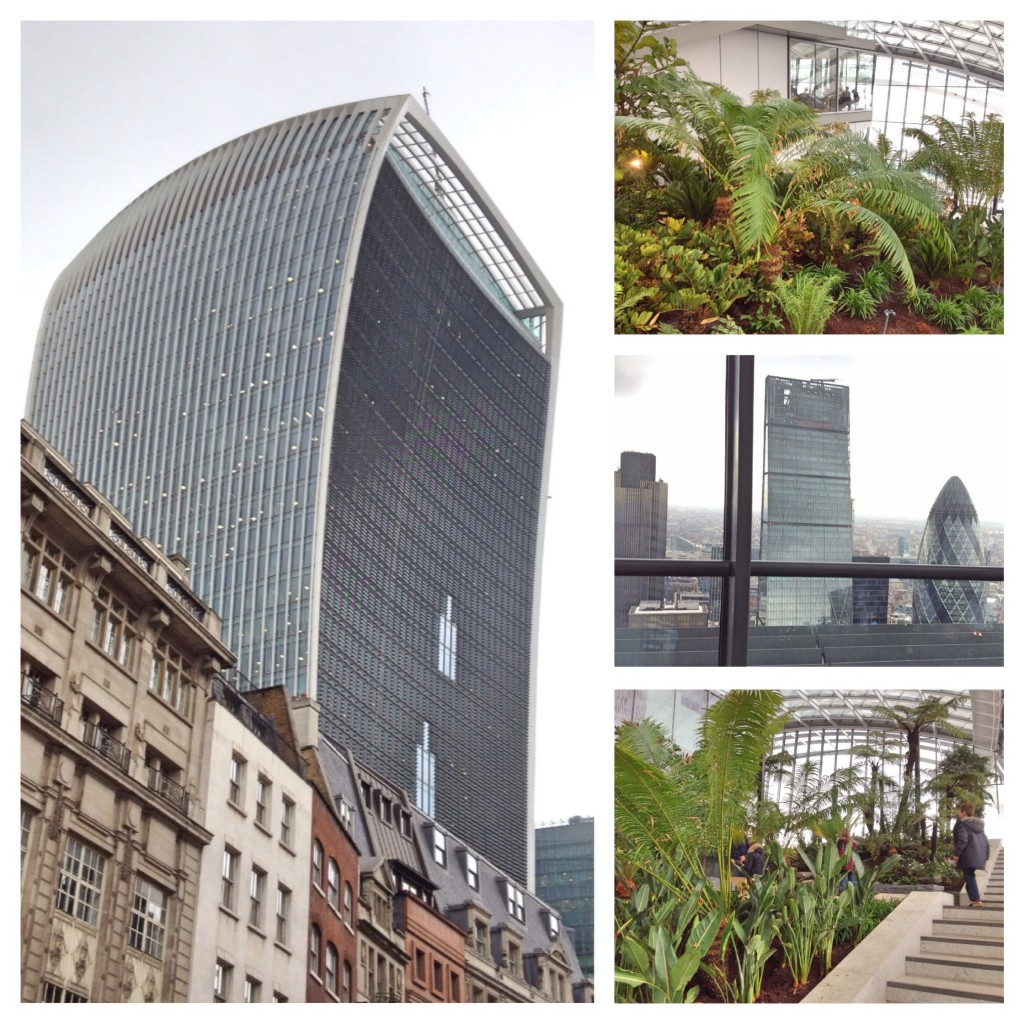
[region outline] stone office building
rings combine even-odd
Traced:
[[[75,479],[74,469],[25,423],[21,432],[22,586],[21,593],[21,999],[30,1002],[167,1002],[187,999],[199,921],[197,905],[201,852],[210,839],[199,805],[203,718],[212,677],[233,658],[220,639],[220,619],[190,591],[184,565],[134,534],[129,523],[90,486]]]

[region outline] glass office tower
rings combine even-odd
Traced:
[[[761,523],[761,559],[768,561],[852,561],[852,512],[849,446],[849,388],[822,379],[808,381],[768,376],[765,382],[764,466]],[[850,622],[851,591],[849,579],[798,578],[764,578],[759,579],[758,624],[773,626],[799,626]]]
[[[323,730],[416,796],[421,806],[523,882],[529,861],[530,711],[537,613],[535,580],[542,528],[560,305],[541,274],[434,124],[409,97],[392,97],[313,112],[260,129],[199,157],[151,188],[111,221],[65,270],[51,291],[41,327],[26,417],[98,488],[130,516],[136,530],[192,563],[191,586],[220,612],[241,673],[256,687],[282,684],[321,701]]]
[[[622,452],[620,456],[620,468],[615,471],[615,557],[664,558],[666,554],[667,532],[667,483],[656,480],[656,456],[648,453]],[[627,627],[630,609],[643,600],[660,600],[664,595],[665,587],[662,579],[655,577],[615,577],[615,628]]]
[[[926,522],[918,557],[918,563],[967,566],[984,566],[986,562],[978,515],[966,487],[959,477],[953,476],[947,481],[934,502]],[[913,621],[921,623],[984,623],[988,584],[982,581],[932,580],[916,580],[913,592]]]

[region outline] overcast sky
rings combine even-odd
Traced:
[[[856,516],[925,519],[944,482],[954,475],[961,477],[983,521],[1003,521],[1005,464],[1002,383],[1008,367],[1000,345],[974,346],[974,338],[922,340],[893,336],[887,350],[873,350],[860,355],[755,355],[754,507],[760,511],[765,375],[788,376],[800,379],[831,379],[850,388],[851,451],[851,487]],[[723,497],[724,353],[690,353],[687,344],[655,354],[619,355],[616,360],[615,438],[607,472],[610,481],[621,451],[638,450],[656,454],[658,477],[668,483],[669,505],[721,508]]]
[[[570,652],[560,627],[574,595],[573,576],[560,570],[558,552],[569,555],[585,503],[586,480],[600,480],[601,448],[583,456],[572,448],[574,426],[594,405],[592,383],[601,378],[607,396],[610,380],[594,362],[595,338],[607,319],[608,278],[589,241],[609,222],[610,202],[602,174],[580,173],[581,167],[600,167],[600,108],[594,100],[594,29],[590,22],[32,22],[24,24],[22,44],[22,264],[19,337],[14,350],[12,417],[22,415],[33,345],[46,293],[58,274],[100,228],[145,189],[199,154],[258,127],[304,112],[364,98],[411,92],[420,103],[426,86],[430,114],[509,223],[566,305],[544,579],[538,706],[536,820],[542,822],[595,813],[608,803],[609,787],[588,768],[595,738],[609,735],[612,704],[584,700],[567,680],[579,678],[580,657]],[[594,653],[594,666],[610,664],[610,630],[606,659]],[[567,774],[566,764],[580,765],[580,772]]]

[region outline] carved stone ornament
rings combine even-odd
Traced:
[[[76,980],[81,983],[89,964],[89,949],[87,941],[83,938],[80,943],[77,952],[75,960],[74,969]]]
[[[56,972],[66,948],[63,928],[59,924],[53,930],[49,952],[49,958],[52,971]]]
[[[136,980],[133,961],[129,959],[123,975],[121,986],[122,1002],[129,1002],[136,986]]]
[[[150,970],[143,986],[143,1000],[147,1003],[151,1003],[155,1001],[156,993],[156,981],[152,970]]]
[[[74,693],[79,694],[82,692],[82,685],[77,673],[72,672],[68,678],[68,684],[70,688]]]

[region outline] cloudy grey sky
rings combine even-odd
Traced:
[[[851,487],[857,516],[925,519],[943,484],[953,475],[961,476],[983,521],[1003,521],[1005,464],[1002,383],[1008,368],[1001,346],[989,341],[985,347],[971,348],[972,339],[893,337],[886,348],[869,347],[860,355],[755,355],[755,402],[754,503],[759,512],[761,491],[764,379],[768,374],[803,379],[831,379],[850,388],[851,442]],[[685,342],[653,354],[621,355],[616,359],[614,438],[607,474],[610,481],[621,451],[638,450],[656,454],[658,476],[668,483],[670,505],[722,507],[724,353],[702,352],[691,354]],[[831,337],[817,343],[831,348],[837,343]]]
[[[572,554],[588,481],[600,479],[600,448],[583,455],[573,447],[573,432],[593,406],[592,374],[600,374],[606,396],[611,382],[594,363],[594,341],[607,318],[607,279],[591,253],[611,213],[603,176],[578,173],[581,166],[601,167],[601,108],[594,101],[594,28],[589,21],[505,22],[57,22],[25,22],[22,37],[22,250],[19,335],[11,377],[11,415],[21,416],[40,311],[53,279],[102,226],[146,188],[199,154],[246,132],[299,113],[369,97],[428,91],[429,113],[483,186],[566,305],[544,576],[537,731],[538,785],[535,811],[538,822],[596,813],[609,791],[589,770],[567,779],[564,764],[588,761],[594,739],[607,733],[611,705],[585,701],[566,682],[581,664],[560,628],[586,612],[573,608],[574,576],[561,570],[559,554]],[[593,664],[609,664],[596,652]]]

